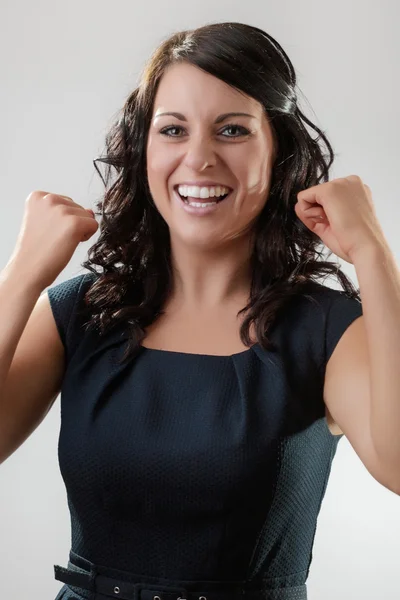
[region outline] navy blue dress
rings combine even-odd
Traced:
[[[58,449],[60,469],[65,484],[71,519],[71,548],[66,567],[54,565],[55,578],[64,583],[55,600],[106,600],[113,597],[128,600],[231,600],[235,598],[261,600],[306,600],[306,586],[318,516],[339,439],[328,431],[322,390],[326,364],[343,332],[362,312],[362,304],[341,292],[314,282],[309,287],[310,298],[295,298],[269,332],[279,351],[264,351],[259,344],[230,356],[203,355],[140,347],[133,358],[119,366],[128,335],[123,325],[101,337],[94,331],[83,330],[83,295],[95,276],[88,272],[48,288],[47,292],[66,354],[66,369],[61,392],[61,424]]]

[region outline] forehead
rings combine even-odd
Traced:
[[[246,111],[261,117],[262,108],[259,102],[252,98],[233,88],[221,80],[193,65],[186,63],[176,63],[167,68],[160,81],[154,102],[153,115],[166,111],[180,111],[190,116],[191,112],[206,116],[210,113],[210,117],[216,113],[232,111]]]

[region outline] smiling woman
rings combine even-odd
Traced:
[[[298,192],[327,179],[334,155],[326,135],[302,113],[297,103],[296,75],[289,58],[277,41],[259,28],[237,23],[221,23],[174,34],[154,51],[144,69],[139,85],[128,98],[120,116],[107,135],[107,154],[94,162],[107,165],[104,181],[107,189],[98,207],[103,217],[99,240],[90,250],[84,266],[92,271],[102,270],[101,276],[85,297],[91,307],[91,322],[103,332],[117,323],[130,329],[126,358],[147,338],[169,303],[171,309],[189,290],[192,312],[200,315],[202,307],[208,321],[210,313],[204,306],[225,306],[229,296],[234,309],[242,311],[227,324],[241,325],[235,343],[247,348],[255,336],[265,349],[272,348],[268,333],[277,315],[293,297],[304,292],[303,283],[329,275],[336,276],[349,298],[360,301],[359,292],[337,264],[321,260],[321,239],[301,222],[294,210]],[[232,189],[227,199],[206,209],[184,203],[176,192],[176,187],[184,184],[194,186],[224,185]],[[228,265],[235,278],[228,283],[229,272],[219,273],[220,265]],[[205,276],[222,283],[220,289],[205,283]],[[192,258],[185,267],[179,259],[190,254]],[[316,130],[317,140],[310,135],[309,130]],[[216,341],[209,338],[209,345],[216,348]]]
[[[268,198],[272,167],[276,153],[273,133],[266,114],[261,104],[251,97],[247,96],[196,66],[184,62],[171,65],[166,70],[158,87],[154,102],[152,121],[147,140],[147,173],[150,192],[156,206],[168,226],[172,246],[184,244],[192,248],[203,249],[202,260],[210,260],[210,252],[215,248],[220,256],[234,238],[242,247],[251,235],[251,231]],[[225,202],[211,205],[205,210],[196,206],[194,208],[170,201],[175,197],[174,186],[183,182],[195,189],[197,199],[208,191],[205,186],[228,186],[232,191]],[[193,220],[185,214],[206,216],[210,219]],[[193,174],[204,173],[203,179],[190,180]],[[164,107],[177,107],[176,111],[165,112]],[[231,246],[231,256],[237,256],[237,251]],[[172,119],[176,121],[175,125],[166,126]],[[170,135],[173,130],[180,135]],[[221,114],[220,107],[227,109]],[[234,130],[235,135],[228,135]]]
[[[121,592],[124,598],[136,598],[139,590],[148,598],[305,600],[316,524],[340,435],[327,414],[323,396],[326,366],[346,328],[363,313],[358,292],[336,263],[321,260],[321,239],[299,220],[294,209],[298,192],[327,179],[334,154],[325,134],[298,109],[295,70],[280,44],[259,28],[237,23],[218,23],[174,34],[157,48],[107,138],[105,193],[98,205],[102,215],[99,238],[83,264],[90,272],[49,288],[48,295],[66,355],[59,456],[72,510],[73,541],[67,570],[56,565],[56,578],[66,583],[57,600],[70,598],[70,589],[81,600],[90,589],[111,596]],[[322,285],[318,277],[335,274],[345,290],[338,291]]]

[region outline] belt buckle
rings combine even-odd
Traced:
[[[166,586],[141,582],[134,585],[135,591],[134,596],[134,600],[188,600],[188,592],[184,587],[176,586]]]

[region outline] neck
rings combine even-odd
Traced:
[[[171,255],[173,275],[172,295],[171,301],[192,310],[202,311],[226,306],[235,302],[247,303],[250,291],[251,279],[250,259],[251,255],[251,245],[248,237],[236,239],[227,244],[212,248],[196,247],[190,247],[180,241],[171,239]]]

